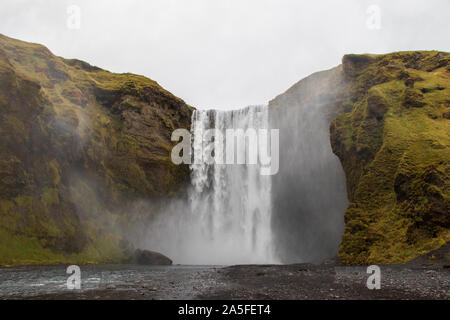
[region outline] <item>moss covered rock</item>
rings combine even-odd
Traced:
[[[298,82],[283,94],[270,102],[269,106],[273,108],[301,104],[314,107],[325,112],[324,116],[330,121],[330,138],[333,151],[340,159],[345,172],[349,205],[345,213],[345,229],[339,252],[340,260],[345,264],[395,263],[405,262],[427,252],[437,249],[450,241],[450,63],[450,53],[431,51],[417,52],[400,52],[382,55],[344,55],[342,64],[332,69],[315,73]]]
[[[171,135],[174,128],[189,128],[192,108],[148,78],[132,74],[119,74],[111,73],[78,60],[68,60],[55,56],[43,46],[19,41],[0,35],[0,165],[0,265],[67,262],[118,262],[128,258],[120,230],[130,220],[129,204],[138,199],[168,197],[182,193],[189,176],[188,166],[176,166],[170,161]]]
[[[345,214],[346,226],[339,253],[344,264],[398,263],[407,261],[421,254],[437,248],[450,241],[450,123],[445,115],[450,109],[450,73],[448,67],[450,53],[431,51],[427,52],[402,52],[383,55],[348,55],[343,58],[343,73],[351,89],[343,93],[352,108],[346,111],[341,109],[330,126],[332,149],[340,158],[347,177],[347,185],[350,204]]]

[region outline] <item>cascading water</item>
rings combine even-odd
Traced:
[[[193,113],[191,127],[194,161],[191,165],[191,185],[185,198],[163,203],[163,210],[155,210],[155,218],[145,230],[146,236],[142,237],[141,246],[167,255],[179,264],[226,264],[318,262],[336,256],[344,228],[344,212],[348,204],[344,172],[338,158],[333,154],[330,143],[329,128],[333,106],[327,96],[320,96],[310,99],[294,90],[271,101],[270,106],[250,107],[232,111],[198,110]],[[261,170],[266,168],[262,153],[258,153],[258,164],[222,164],[197,159],[207,139],[204,134],[209,129],[215,129],[225,135],[227,129],[259,129],[279,130],[279,161],[275,175],[261,175]],[[246,144],[236,144],[238,154],[252,155]],[[207,141],[208,148],[214,140],[212,159],[221,148],[216,146],[216,135],[213,140]],[[261,148],[260,136],[257,149]]]
[[[242,109],[229,111],[197,110],[193,113],[191,130],[193,137],[194,162],[191,166],[191,187],[189,191],[188,202],[174,203],[168,211],[159,215],[150,232],[152,248],[170,256],[175,263],[188,264],[217,264],[272,263],[278,262],[273,253],[271,225],[271,176],[260,175],[260,164],[210,164],[199,159],[205,144],[203,133],[208,129],[217,129],[224,134],[226,129],[268,129],[268,108],[264,106],[253,106]],[[244,143],[237,151],[235,152],[249,152]]]

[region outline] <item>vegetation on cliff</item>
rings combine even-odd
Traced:
[[[174,195],[180,192],[189,175],[188,167],[174,165],[170,160],[171,141],[170,136],[173,128],[189,128],[191,107],[159,86],[155,81],[134,74],[114,74],[78,60],[69,60],[54,56],[48,49],[40,45],[23,42],[0,35],[0,134],[2,138],[0,142],[0,265],[69,262],[118,262],[127,258],[127,245],[121,236],[121,228],[130,222],[129,207],[131,200]]]
[[[180,194],[189,176],[188,166],[176,166],[170,161],[171,133],[175,128],[189,128],[192,108],[150,79],[132,74],[114,74],[78,60],[68,60],[55,56],[43,46],[19,41],[0,35],[0,239],[0,265],[44,263],[83,263],[122,262],[130,257],[122,229],[137,221],[133,204],[141,198],[155,199]],[[346,175],[349,206],[345,213],[345,230],[339,252],[343,264],[397,263],[407,261],[450,242],[450,54],[436,51],[402,52],[383,55],[345,55],[341,66],[305,78],[271,103],[272,108],[294,100],[313,105],[319,103],[324,104],[325,115],[330,121],[331,144],[334,152],[340,159]],[[141,210],[143,216],[151,215],[147,207]]]
[[[345,101],[330,126],[332,148],[341,160],[347,179],[347,186],[350,204],[345,214],[346,226],[339,253],[344,264],[396,263],[404,262],[443,245],[450,241],[450,62],[450,53],[428,51],[424,52],[401,52],[383,55],[346,55],[343,59],[343,77],[347,81],[349,90],[343,91]]]
[[[296,106],[316,108],[330,121],[330,138],[333,151],[340,159],[346,176],[349,205],[345,213],[345,229],[339,251],[339,255],[343,264],[401,263],[450,243],[450,53],[435,51],[402,52],[380,55],[345,55],[342,64],[332,69],[315,73],[303,79],[268,104],[273,108]]]

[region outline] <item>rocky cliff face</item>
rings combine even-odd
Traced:
[[[360,56],[348,55],[343,58],[343,72],[350,85],[347,101],[348,110],[341,111],[332,122],[330,127],[332,148],[341,160],[347,177],[347,186],[350,204],[345,214],[346,227],[339,253],[344,263],[385,263],[404,262],[418,255],[439,247],[450,241],[450,121],[450,54],[441,52],[402,52],[377,56],[364,55]]]
[[[80,61],[56,57],[43,46],[23,42],[0,35],[0,243],[0,264],[118,262],[130,258],[123,230],[153,214],[151,206],[143,205],[139,211],[134,205],[144,198],[158,204],[158,199],[182,194],[189,177],[189,168],[172,164],[169,157],[172,146],[170,135],[174,128],[189,128],[192,108],[150,79],[132,74],[114,74]],[[291,163],[289,158],[281,158],[280,175],[275,177],[274,185],[283,191],[275,200],[275,209],[285,214],[275,227],[284,232],[277,237],[286,257],[321,259],[316,246],[304,246],[299,254],[297,244],[325,234],[331,241],[314,241],[326,255],[333,254],[340,237],[333,225],[339,224],[345,207],[345,228],[339,250],[343,263],[354,264],[403,262],[450,242],[450,123],[450,53],[431,52],[403,52],[384,55],[346,55],[341,66],[309,76],[269,103],[273,111],[289,106],[288,115],[298,105],[307,106],[298,115],[304,118],[276,116],[274,122],[288,123],[292,132],[305,133],[312,139],[322,139],[314,130],[323,126],[326,134],[330,133],[331,148],[339,158],[345,173],[349,204],[332,200],[342,198],[335,184],[342,180],[337,175],[330,181],[314,181],[318,174],[334,170],[334,163],[321,157],[317,150],[327,152],[326,148],[310,149],[308,161]],[[283,166],[301,170],[313,163],[317,164],[307,177],[311,184],[299,188],[296,171],[284,171]],[[299,217],[293,209],[304,206],[301,211],[322,212],[313,221]],[[323,122],[311,122],[298,132],[296,125],[318,116],[307,109],[316,109]],[[288,146],[298,141],[294,136],[283,138]],[[309,201],[318,194],[322,195],[323,201]]]
[[[189,128],[192,108],[159,86],[156,82],[141,76],[130,74],[114,74],[77,60],[68,60],[55,56],[43,46],[19,41],[0,35],[0,185],[0,265],[34,263],[71,262],[115,262],[126,258],[126,243],[121,236],[121,227],[130,222],[130,205],[139,198],[169,197],[183,192],[183,187],[190,177],[187,166],[175,166],[170,160],[171,142],[170,137],[174,128]]]
[[[450,53],[430,51],[426,52],[402,52],[383,55],[345,55],[341,66],[328,71],[317,73],[301,81],[270,103],[272,108],[295,104],[309,104],[311,108],[319,108],[325,117],[330,120],[330,137],[333,151],[340,159],[346,176],[349,204],[345,214],[345,229],[338,253],[344,264],[390,263],[405,262],[420,254],[437,248],[450,241],[450,134]]]

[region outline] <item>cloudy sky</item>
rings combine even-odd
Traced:
[[[114,72],[132,72],[150,77],[191,105],[201,108],[217,108],[226,109],[255,104],[264,104],[305,76],[338,65],[344,53],[382,53],[403,50],[437,50],[450,51],[450,0],[363,1],[359,0],[302,1],[298,0],[95,0],[0,0],[0,33],[23,40],[44,44],[55,54],[68,58],[77,58]]]

